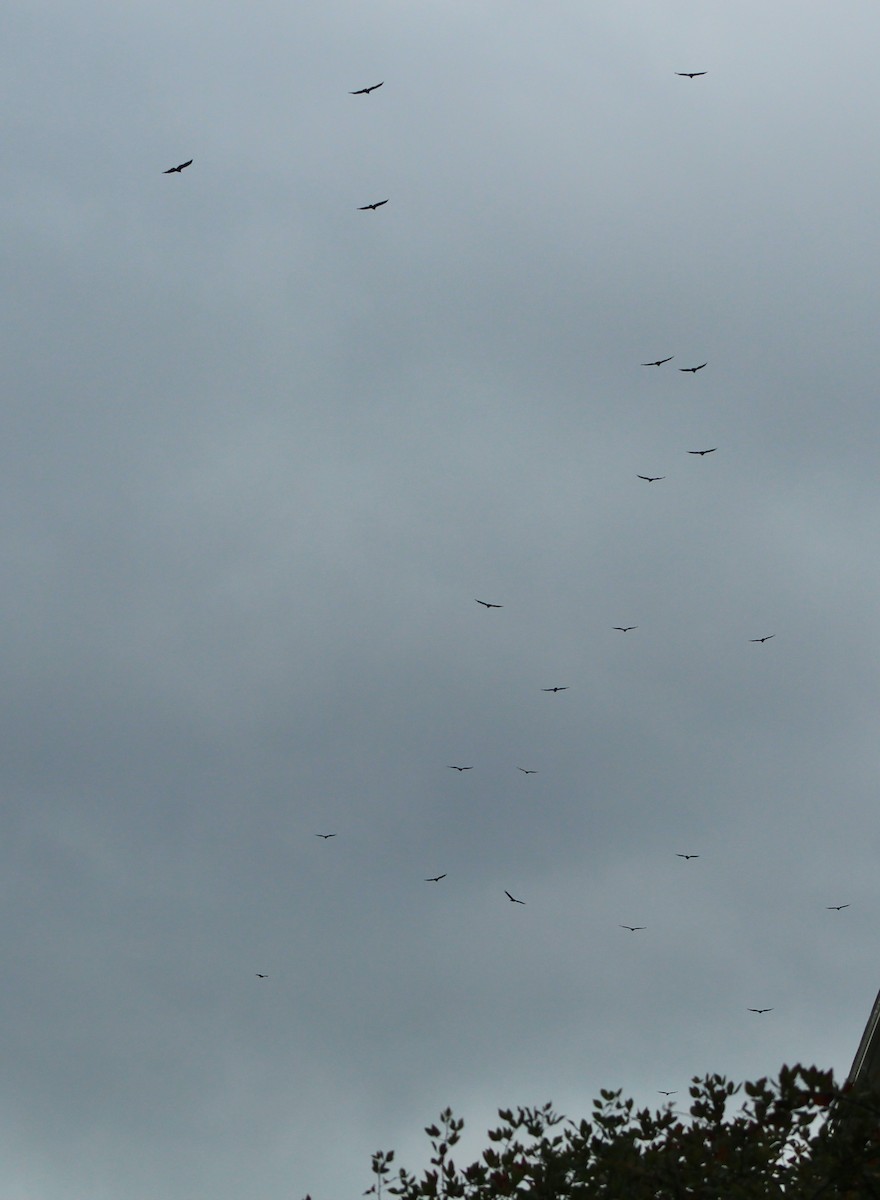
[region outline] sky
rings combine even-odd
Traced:
[[[800,1061],[847,1074],[876,992],[878,602],[877,405],[878,7],[870,2],[792,5],[491,0],[327,0],[321,5],[12,0],[0,18],[2,210],[2,719],[3,1071],[0,1189],[8,1200],[342,1199],[370,1187],[370,1153],[391,1148],[412,1171],[428,1164],[424,1128],[449,1104],[466,1122],[463,1159],[477,1154],[498,1107],[546,1102],[579,1119],[604,1087],[653,1107],[706,1072],[753,1079]]]

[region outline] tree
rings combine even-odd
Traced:
[[[540,1200],[863,1200],[880,1199],[880,1092],[835,1085],[831,1073],[812,1068],[783,1066],[777,1080],[762,1079],[737,1086],[718,1074],[692,1080],[688,1113],[676,1111],[673,1101],[657,1111],[638,1109],[618,1091],[602,1091],[589,1120],[570,1121],[555,1113],[550,1106],[499,1110],[500,1126],[488,1133],[490,1145],[469,1167],[456,1167],[451,1155],[465,1123],[448,1109],[426,1131],[431,1143],[430,1167],[418,1178],[402,1168],[393,1173],[394,1152],[378,1151],[371,1160],[375,1183],[363,1194],[407,1200],[500,1200],[505,1197]]]

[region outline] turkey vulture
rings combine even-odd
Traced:
[[[626,929],[632,932],[643,930],[648,927],[634,927],[626,925],[620,925],[619,927]]]
[[[163,173],[167,174],[174,173],[181,173],[186,168],[191,165],[194,159],[189,160],[169,169],[165,170]]]
[[[389,198],[385,200],[368,204],[363,206],[359,206],[359,211],[375,210],[389,202]]]
[[[691,79],[705,75],[708,72],[704,71],[699,72],[676,72],[676,75],[682,77],[687,77]]]
[[[650,483],[651,483],[665,479],[665,477],[649,477],[638,475],[637,477]]]
[[[847,904],[831,906],[826,906],[828,910],[839,911],[846,908],[851,906],[849,902]]]
[[[314,835],[325,840],[337,836],[336,833],[332,833],[324,834],[319,833],[319,834]]]
[[[498,604],[487,602],[477,599],[474,601],[488,609],[496,608],[499,609],[504,607]]]
[[[348,94],[354,95],[369,94],[373,91],[383,86],[384,81],[377,84],[354,91],[352,91]]]
[[[705,361],[704,363],[694,367],[688,368],[679,368],[680,371],[683,372],[695,373],[704,368],[708,364]]]
[[[674,355],[647,363],[640,364],[647,367],[650,366],[659,366],[664,364],[672,360],[675,356]]]
[[[525,903],[524,901],[514,898],[509,892],[505,890],[505,894],[511,902],[524,905]]]
[[[671,1090],[669,1091],[661,1089],[658,1089],[658,1093],[668,1097],[674,1094],[677,1094],[677,1090]]]
[[[620,631],[625,633],[634,630],[639,627],[633,626],[628,626],[626,627],[613,627],[614,630]]]
[[[771,1008],[749,1008],[748,1011],[759,1014],[761,1014],[774,1010]]]
[[[264,974],[259,973],[255,973],[258,978],[264,979],[268,978],[268,976]]]
[[[694,455],[704,456],[714,452],[718,449],[716,448],[707,449],[703,450],[692,450],[688,451],[689,454]]]
[[[450,769],[454,769],[460,772],[460,773],[467,770],[473,769],[472,766],[468,766],[448,765]]]
[[[755,643],[760,643],[762,644],[771,638],[775,637],[775,633],[771,635],[765,635],[767,636],[751,639],[750,638],[750,642]]]
[[[557,686],[558,687],[542,688],[542,691],[556,693],[565,690],[569,690],[568,686],[561,687]]]
[[[434,877],[430,877],[424,881],[428,882],[438,882],[446,877],[447,872]]]
[[[538,772],[534,769],[526,769],[521,767],[517,767],[517,769],[524,773],[528,775],[533,774]]]
[[[689,860],[697,858],[701,856],[695,854],[677,853],[676,857],[680,857],[685,860]]]

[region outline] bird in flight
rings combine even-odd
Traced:
[[[846,908],[851,906],[849,902],[847,904],[831,906],[826,906],[828,910],[839,911]]]
[[[639,475],[637,477],[650,483],[651,483],[665,479],[665,477],[650,477]]]
[[[648,927],[634,927],[626,925],[620,925],[619,927],[623,928],[632,932],[634,932],[646,929]]]
[[[443,873],[435,877],[430,877],[424,881],[428,882],[438,882],[446,877],[447,873]]]
[[[646,367],[651,366],[659,366],[664,364],[672,360],[675,356],[671,356],[650,362],[640,364]]]
[[[658,1093],[668,1097],[674,1094],[677,1094],[677,1090],[668,1090],[658,1089]]]
[[[704,368],[708,364],[705,361],[704,363],[694,367],[686,368],[679,368],[680,371],[683,372],[695,373]]]
[[[676,857],[680,857],[685,860],[689,860],[697,858],[701,856],[695,854],[677,853]]]
[[[267,979],[268,977],[267,975],[259,973],[255,973],[257,978],[263,979]]]
[[[542,687],[542,691],[556,693],[565,690],[569,690],[568,686],[559,687],[561,686],[555,686],[557,687],[543,688]]]
[[[694,455],[704,456],[714,452],[718,449],[717,448],[713,448],[702,450],[689,450],[687,453]]]
[[[708,72],[704,71],[699,72],[676,72],[676,75],[682,77],[687,77],[691,79],[705,75]]]
[[[625,627],[613,627],[614,630],[620,631],[625,633],[634,630],[638,628],[637,626],[629,626]]]
[[[337,836],[335,833],[322,834],[320,833],[315,835],[315,836],[326,840],[327,839]]]
[[[528,775],[533,774],[538,772],[534,769],[526,769],[521,767],[517,767],[517,769],[524,773]]]
[[[477,599],[474,601],[488,609],[496,608],[499,609],[505,607],[498,604],[487,602]]]
[[[505,894],[511,902],[524,905],[525,903],[524,901],[514,898],[509,892],[505,890]]]
[[[460,772],[460,773],[467,770],[473,769],[472,766],[468,766],[448,765],[449,769],[454,769]]]
[[[773,634],[771,635],[765,635],[767,636],[751,639],[750,638],[750,642],[755,643],[764,643],[777,635]]]
[[[389,198],[385,200],[368,204],[363,206],[359,206],[359,211],[375,210],[389,202]]]
[[[186,168],[190,166],[194,160],[191,159],[176,166],[168,169],[162,172],[166,174],[175,173],[181,173]]]
[[[748,1011],[759,1014],[761,1014],[774,1010],[771,1008],[749,1008]]]
[[[383,86],[384,81],[355,91],[352,91],[348,94],[355,95],[360,95],[362,94],[367,95]]]

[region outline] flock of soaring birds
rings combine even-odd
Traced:
[[[354,96],[368,95],[385,85],[383,81],[348,92]],[[389,203],[389,198],[358,206],[358,211],[375,211]],[[673,360],[675,356],[671,355],[642,363],[644,367],[661,367]],[[179,174],[194,163],[192,158],[164,171],[163,174]],[[678,368],[679,372],[695,375],[708,365],[708,360],[699,365]],[[704,449],[688,450],[688,454],[702,457],[717,452],[718,446]],[[476,603],[488,610],[504,608],[502,604],[476,599]],[[570,690],[569,685],[541,688],[543,692],[554,694]],[[693,79],[706,75],[706,71],[693,72],[675,72],[677,76]],[[666,476],[636,475],[640,479],[651,484],[662,481]],[[752,643],[763,644],[776,636],[772,633],[750,639]],[[622,924],[618,927],[633,933],[643,931],[648,927]],[[750,1007],[747,1011],[760,1015],[773,1011],[773,1007]],[[615,630],[625,634],[638,629],[636,625],[612,626]],[[460,773],[474,769],[469,765],[448,764],[449,768]],[[504,893],[510,903],[524,905],[525,901],[514,896],[505,889]],[[700,858],[698,854],[680,852],[676,856],[686,861]],[[438,883],[448,876],[445,872],[428,878],[424,882]],[[851,906],[847,904],[827,905],[827,910],[839,912]],[[328,840],[337,836],[335,832],[315,834],[319,839]],[[516,768],[526,775],[537,774],[536,770],[522,767]],[[676,1091],[665,1091],[661,1089],[659,1093],[667,1097],[674,1095]],[[257,972],[256,977],[263,980],[268,979],[268,975]]]

